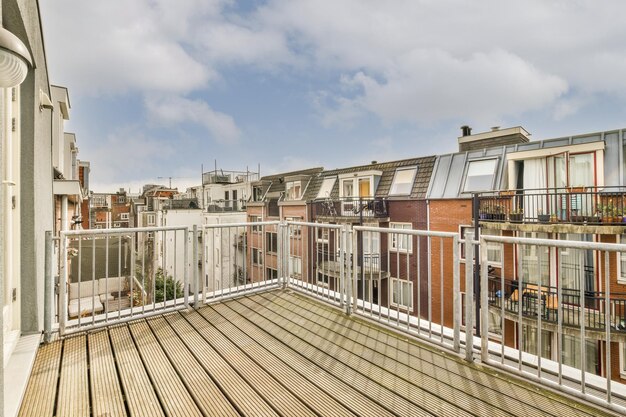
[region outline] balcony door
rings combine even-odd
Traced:
[[[370,183],[370,179],[368,178],[363,178],[359,179],[359,197],[362,198],[368,198],[372,196],[371,191]]]

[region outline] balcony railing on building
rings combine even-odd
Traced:
[[[236,171],[215,170],[202,173],[203,185],[214,184],[232,184],[246,182],[257,181],[259,178],[259,173],[247,171]]]
[[[246,210],[246,201],[242,200],[214,200],[207,204],[206,211],[209,213],[234,212]]]
[[[479,194],[479,213],[480,221],[493,222],[534,223],[565,223],[569,224],[592,225],[604,224],[615,225],[626,224],[626,187],[567,187],[565,188],[525,189],[498,191]]]
[[[367,218],[383,218],[388,217],[388,203],[386,199],[378,197],[348,197],[344,198],[329,198],[313,202],[313,212],[315,217],[343,217],[358,218],[362,217]]]

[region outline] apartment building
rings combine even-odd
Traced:
[[[464,233],[473,229],[473,206],[476,210],[481,234],[526,237],[589,242],[623,242],[626,224],[623,220],[625,204],[624,152],[625,138],[622,129],[539,141],[530,141],[528,134],[521,126],[472,135],[467,130],[459,139],[460,153],[438,156],[428,193],[429,229]],[[604,255],[589,251],[510,245],[489,244],[487,261],[490,272],[490,285],[493,289],[489,309],[490,325],[488,331],[496,340],[501,332],[501,306],[505,306],[505,344],[532,353],[539,349],[547,359],[556,360],[560,345],[564,364],[579,367],[584,361],[587,372],[604,375],[607,344],[603,341],[606,327],[592,319],[609,307],[613,314],[610,352],[613,378],[624,383],[626,375],[626,275],[622,256],[610,255],[608,259],[611,297],[607,305],[604,274],[606,265]],[[561,301],[566,305],[562,323],[568,331],[559,342],[555,337],[558,318],[555,312],[558,286],[561,290]],[[586,357],[582,360],[580,352],[579,314],[583,307],[589,322],[585,330]],[[541,347],[536,346],[537,314],[543,317]],[[517,341],[520,306],[522,310],[523,347]],[[445,307],[445,324],[450,326],[452,306],[450,302]],[[444,265],[445,277],[449,277],[452,265]],[[447,280],[443,291],[450,292],[453,284]],[[433,262],[433,274],[439,273],[439,266]],[[448,256],[453,249],[449,246],[444,249]],[[438,248],[432,254],[433,259],[439,256]],[[531,300],[539,299],[540,308]],[[460,258],[466,259],[463,249]],[[437,300],[438,289],[433,288]]]

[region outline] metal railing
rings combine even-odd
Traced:
[[[240,211],[246,211],[246,201],[242,200],[214,200],[207,204],[206,211],[209,213],[233,212]]]
[[[388,204],[386,199],[377,197],[350,197],[346,198],[329,198],[322,200],[314,201],[312,204],[313,214],[314,218],[327,217],[346,217],[383,218],[388,217]]]
[[[252,292],[287,287],[404,333],[433,342],[473,362],[476,350],[483,362],[560,389],[619,412],[626,412],[626,387],[613,380],[612,368],[618,343],[626,343],[626,295],[615,292],[616,253],[626,252],[626,245],[483,235],[474,242],[471,231],[464,240],[456,233],[316,223],[275,221],[180,227],[73,231],[63,232],[58,240],[47,235],[47,248],[59,242],[59,295],[53,295],[54,253],[46,260],[46,305],[57,306],[60,335],[213,302]],[[495,268],[481,267],[479,287],[474,289],[474,249],[479,244],[481,265],[490,265],[495,247],[502,253]],[[564,264],[566,258],[582,259],[579,273]],[[551,256],[552,270],[542,273],[542,256]],[[47,335],[56,312],[46,307]],[[537,258],[533,267],[518,268],[531,255]],[[480,322],[481,334],[474,334],[472,323]],[[593,356],[603,355],[601,363],[591,363]],[[559,251],[543,255],[542,248]],[[589,261],[595,268],[582,268]],[[474,317],[477,303],[480,317]],[[460,267],[464,263],[464,279]]]
[[[587,224],[607,224],[611,225],[622,224],[626,225],[626,187],[567,187],[565,188],[521,189],[489,192],[480,194],[479,201],[479,215],[481,221],[524,223],[556,223]]]
[[[488,306],[479,311],[482,330],[480,353],[482,362],[494,365],[623,413],[626,409],[626,391],[624,386],[613,381],[613,349],[619,349],[617,342],[625,342],[623,325],[624,309],[623,294],[612,293],[611,269],[616,267],[613,254],[626,252],[626,245],[620,244],[482,235],[479,242],[481,261],[488,262],[490,245],[498,244],[502,253],[516,247],[531,247],[539,254],[539,249],[548,250],[546,254],[556,260],[556,274],[549,274],[550,282],[544,282],[540,271],[538,276],[518,273],[516,263],[510,258],[502,257],[499,277],[490,279],[488,268],[480,268],[480,306]],[[604,288],[603,292],[589,291],[584,272],[567,277],[562,264],[565,250],[583,253],[592,252],[592,259],[597,259],[599,265],[598,284]],[[506,273],[517,276],[516,288],[507,286]],[[564,286],[564,281],[573,279],[576,290]],[[601,364],[586,363],[591,359],[603,355]],[[602,364],[602,377],[595,375]],[[510,348],[510,341],[515,341],[516,349]],[[466,238],[470,247],[474,244]],[[614,392],[614,385],[620,389]]]

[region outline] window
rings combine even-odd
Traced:
[[[488,262],[490,265],[494,265],[498,266],[502,264],[502,259],[501,244],[494,242],[487,242]],[[499,236],[500,232],[496,230],[484,229],[480,230],[481,235],[492,235]]]
[[[270,253],[276,253],[278,250],[277,237],[277,233],[273,232],[270,232],[266,233],[266,245],[265,250]]]
[[[293,277],[301,277],[302,271],[302,260],[300,257],[290,256],[289,259],[289,275]]]
[[[153,214],[147,214],[146,217],[146,221],[148,226],[154,226],[156,223],[155,215]]]
[[[342,183],[342,194],[341,196],[345,198],[353,197],[354,195],[354,181],[351,179],[347,180],[343,180]]]
[[[252,189],[252,200],[256,202],[262,201],[262,198],[263,196],[261,187],[257,186],[254,186]]]
[[[120,217],[122,221],[123,220],[128,220],[129,218],[129,213],[121,213]]]
[[[398,169],[395,173],[394,178],[388,195],[409,195],[411,192],[417,170],[417,167],[406,169]]]
[[[497,163],[497,159],[489,159],[485,160],[470,161],[468,167],[465,181],[464,192],[468,192],[489,190],[492,188],[495,175],[495,171]]]
[[[249,216],[249,222],[254,223],[261,222],[262,220],[263,219],[259,216]],[[253,232],[261,232],[262,230],[263,225],[253,225],[252,227],[251,225],[252,231]]]
[[[321,273],[318,273],[317,276],[317,285],[320,286],[328,287],[329,285],[329,276]]]
[[[262,265],[263,263],[263,259],[261,250],[256,248],[252,248],[252,260],[253,264],[258,265]]]
[[[291,181],[286,183],[285,199],[288,200],[299,200],[301,197],[301,181]]]
[[[317,233],[316,231],[316,236],[317,242],[322,243],[329,243],[330,229],[326,227],[322,227],[325,225],[320,223],[320,227],[316,227]]]
[[[299,237],[301,234],[302,226],[300,225],[290,224],[289,226],[288,224],[289,236],[292,237]],[[290,222],[295,222],[302,221],[302,218],[298,217],[285,217],[285,221]]]
[[[413,282],[406,280],[402,280],[392,277],[390,281],[392,297],[390,305],[412,311],[413,309]]]
[[[118,196],[117,199],[117,203],[120,204],[125,204],[126,201],[125,196]]]
[[[405,252],[412,253],[412,236],[406,234],[390,233],[389,240],[390,250],[392,251]],[[412,223],[390,223],[390,228],[394,229],[405,230],[412,230]]]
[[[266,268],[266,279],[269,280],[274,280],[278,278],[278,271],[275,269],[270,268]]]
[[[546,286],[550,285],[550,252],[548,247],[541,247],[533,245],[518,245],[519,260],[520,264],[518,269],[518,273],[522,278],[524,283],[540,284]],[[527,233],[520,233],[520,237],[527,237],[545,239],[549,238],[547,233]]]
[[[331,177],[333,178],[324,178],[323,182],[317,195],[318,200],[319,199],[324,198],[329,198],[331,194],[333,188],[336,181],[336,177]]]

